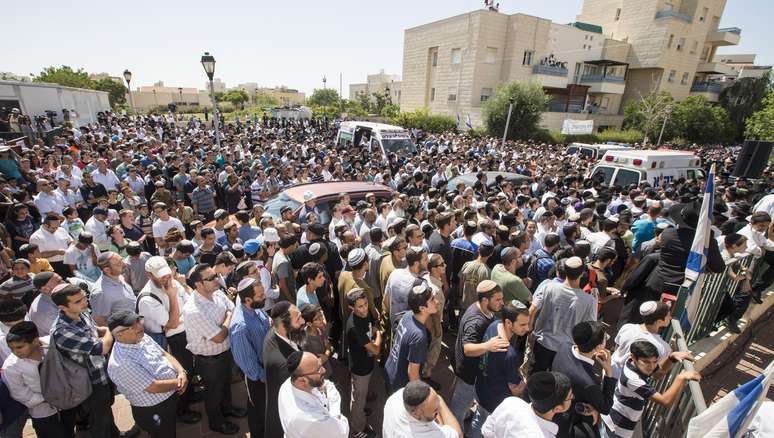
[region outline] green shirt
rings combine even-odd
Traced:
[[[529,290],[520,278],[506,270],[503,264],[498,264],[492,269],[491,280],[499,285],[503,292],[503,298],[505,303],[515,300],[521,301],[525,305],[532,301],[532,296]]]

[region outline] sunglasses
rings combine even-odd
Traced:
[[[213,274],[212,276],[204,278],[202,278],[202,281],[213,281],[217,278],[217,274]]]

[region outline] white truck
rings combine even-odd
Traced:
[[[360,121],[345,121],[340,124],[336,139],[336,144],[341,146],[350,147],[368,147],[370,151],[381,151],[382,155],[386,158],[393,153],[399,156],[410,156],[416,153],[417,149],[408,131],[402,127],[380,123]]]
[[[566,153],[569,155],[575,155],[577,154],[583,157],[593,160],[599,159],[601,157],[608,151],[631,149],[623,144],[593,144],[579,143],[575,142],[567,146]]]
[[[613,151],[607,151],[591,172],[590,177],[601,181],[604,185],[625,187],[633,184],[637,185],[641,182],[646,181],[652,186],[657,187],[665,185],[680,178],[693,179],[706,177],[705,171],[701,167],[701,160],[691,152],[662,150],[617,150]]]

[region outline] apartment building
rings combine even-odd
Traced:
[[[185,106],[212,107],[209,91],[196,89],[191,87],[183,87],[165,86],[163,81],[158,81],[152,86],[141,86],[131,91],[132,100],[135,110],[144,111],[174,103],[178,106]]]
[[[523,14],[507,15],[491,9],[475,11],[408,29],[405,33],[400,107],[403,112],[425,107],[434,113],[458,116],[460,120],[467,120],[468,114],[474,126],[482,125],[482,106],[501,83],[517,80],[536,80],[551,98],[549,106],[541,119],[541,126],[558,131],[565,119],[594,120],[595,130],[621,126],[623,118],[620,112],[628,66],[629,43],[604,36],[601,27],[582,22],[559,24],[546,19]]]
[[[248,94],[250,103],[255,103],[256,101],[257,95],[262,94],[273,98],[282,106],[297,106],[305,104],[305,93],[298,91],[300,90],[288,88],[284,86],[271,87],[262,87],[253,82],[236,85],[233,89],[242,90]]]
[[[370,95],[374,93],[389,93],[391,99],[394,104],[399,104],[401,97],[401,75],[386,74],[382,68],[379,73],[367,75],[367,81],[364,83],[355,83],[349,85],[349,100],[356,99],[359,94],[363,94]]]
[[[577,20],[598,25],[607,37],[625,41],[631,46],[627,59],[629,66],[623,100],[635,99],[651,91],[669,91],[678,101],[690,95],[703,95],[711,101],[717,101],[722,87],[712,79],[720,75],[729,75],[733,72],[728,65],[716,59],[716,51],[719,47],[737,45],[740,40],[741,28],[719,28],[726,0],[584,0],[581,13],[577,16]]]
[[[730,68],[731,74],[717,76],[711,79],[721,83],[725,87],[732,85],[735,80],[746,78],[760,78],[770,73],[773,67],[769,65],[755,65],[756,54],[716,54],[713,62],[719,62],[725,64]]]

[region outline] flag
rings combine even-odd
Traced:
[[[469,112],[467,115],[466,125],[468,129],[473,129],[473,127],[471,117]]]
[[[688,427],[686,438],[738,438],[746,431],[766,396],[774,373],[774,361],[760,375],[729,393],[711,405],[707,409],[690,420]]]
[[[688,287],[688,295],[683,312],[680,316],[680,322],[684,331],[688,332],[695,319],[701,299],[704,278],[702,274],[704,270],[710,241],[712,234],[711,227],[712,211],[714,203],[714,183],[715,165],[713,164],[707,176],[701,208],[694,238],[686,265],[684,286]]]

